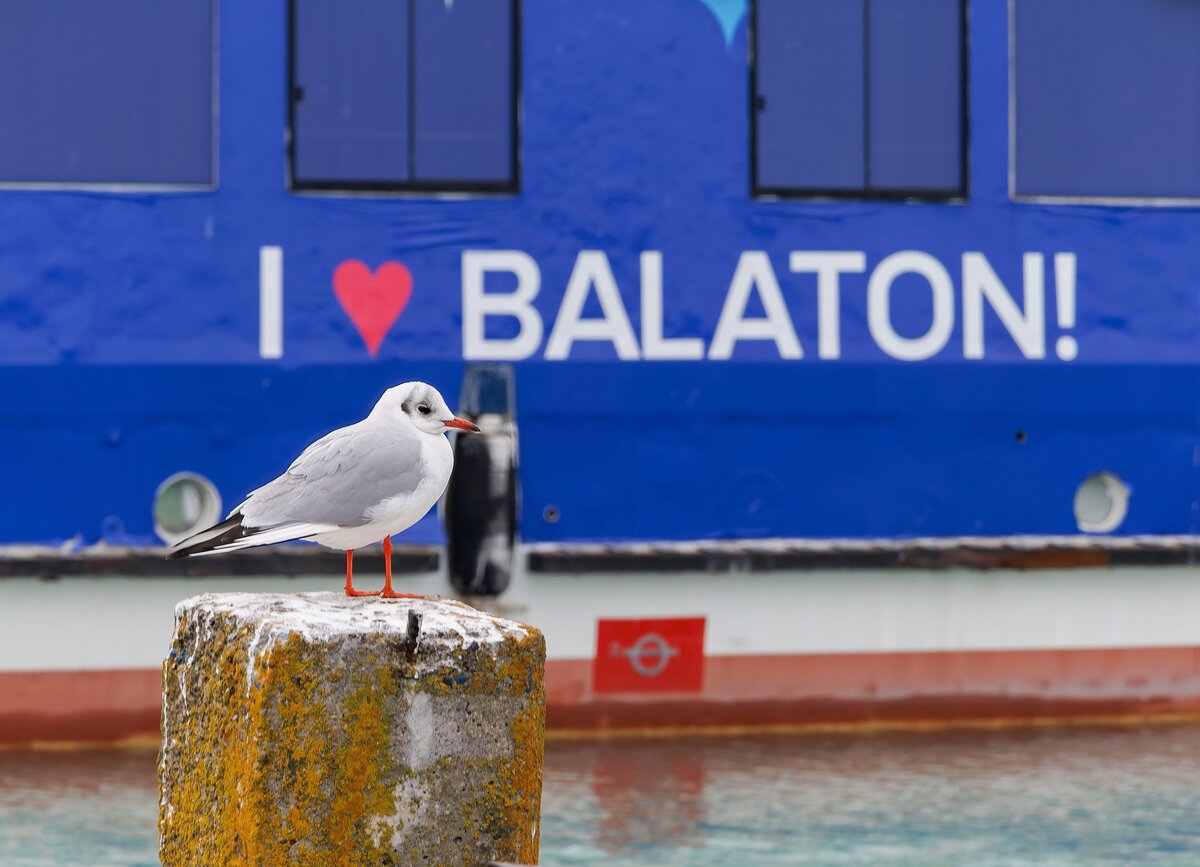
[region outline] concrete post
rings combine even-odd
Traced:
[[[162,751],[160,757],[159,851],[163,865],[478,865],[494,859],[537,863],[545,708],[543,636],[536,630],[445,599],[385,600],[326,594],[230,594],[194,596],[177,605],[174,639],[163,669]]]

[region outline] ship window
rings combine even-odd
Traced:
[[[963,65],[964,17],[962,0],[755,0],[754,11],[753,187],[756,194],[950,197],[964,194],[965,169]]]
[[[213,0],[122,0],[118,4],[85,0],[5,0],[0,9],[0,183],[62,185],[210,186],[213,182]]]
[[[291,117],[292,137],[292,186],[301,189],[429,190],[506,191],[516,186],[516,0],[293,0]]]
[[[219,493],[213,483],[203,476],[189,472],[179,472],[160,483],[153,504],[154,527],[157,533],[167,544],[174,544],[220,520],[221,512],[221,502]]]
[[[1018,196],[1112,198],[1200,198],[1200,39],[1200,3],[1175,0],[1018,0],[1014,5],[1014,52],[1015,192]]]

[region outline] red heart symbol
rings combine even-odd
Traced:
[[[384,262],[373,274],[365,263],[357,260],[346,260],[337,267],[333,276],[333,286],[336,297],[359,332],[371,356],[375,356],[384,338],[409,301],[412,290],[412,274],[405,265],[395,262]]]

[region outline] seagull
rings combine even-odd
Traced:
[[[453,450],[444,434],[450,429],[478,433],[478,426],[453,414],[437,389],[423,382],[407,382],[387,390],[364,420],[329,433],[308,446],[283,474],[249,494],[223,521],[180,542],[168,555],[169,559],[232,551],[290,541],[306,540],[346,552],[346,596],[414,597],[392,590],[391,536],[412,526],[440,499],[447,485],[453,465]],[[385,584],[382,591],[356,591],[352,582],[354,549],[381,539],[385,556]]]

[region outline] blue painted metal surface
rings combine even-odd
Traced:
[[[1071,532],[1074,488],[1086,474],[1107,468],[1134,489],[1124,533],[1193,533],[1200,514],[1200,315],[1200,209],[1029,205],[1008,200],[1008,42],[1005,4],[972,2],[969,44],[970,192],[966,203],[755,201],[751,196],[746,16],[727,39],[728,3],[524,0],[521,27],[521,192],[512,196],[471,198],[301,195],[285,186],[287,31],[284,4],[221,4],[219,189],[191,194],[0,190],[0,541],[150,540],[153,488],[172,471],[195,469],[216,481],[228,505],[276,473],[315,435],[362,416],[387,383],[422,377],[454,396],[463,371],[464,333],[463,258],[466,251],[522,250],[535,264],[542,335],[516,364],[523,492],[522,536],[527,540],[666,539],[772,536],[892,536]],[[579,252],[603,251],[634,333],[633,360],[620,360],[612,340],[575,340],[561,361],[544,357]],[[765,252],[803,356],[784,358],[775,340],[737,340],[728,361],[708,356],[741,256]],[[412,296],[373,359],[331,290],[333,270],[349,259],[403,263],[412,273]],[[1024,334],[1025,352],[988,302],[983,304],[982,358],[972,357],[963,256],[980,252],[1020,308],[1026,254],[1042,254],[1044,323]],[[841,274],[836,344],[822,339],[816,275],[788,268],[792,251],[861,251],[865,270]],[[265,244],[284,249],[284,357],[259,358],[258,250]],[[654,361],[654,268],[638,258],[645,250],[662,252],[662,337],[699,339],[698,360]],[[950,298],[950,329],[923,361],[901,361],[883,346],[930,332],[934,297]],[[922,251],[946,269],[948,297],[911,272],[887,285],[879,265],[905,250]],[[1054,256],[1075,255],[1075,318],[1059,318]],[[488,316],[487,337],[514,336],[515,320]],[[494,272],[485,280],[488,294],[513,291],[514,277]],[[762,271],[745,316],[764,315]],[[416,527],[408,540],[437,539],[433,519]],[[1058,337],[1074,338],[1079,354],[1058,357]],[[594,288],[582,315],[600,314]]]

